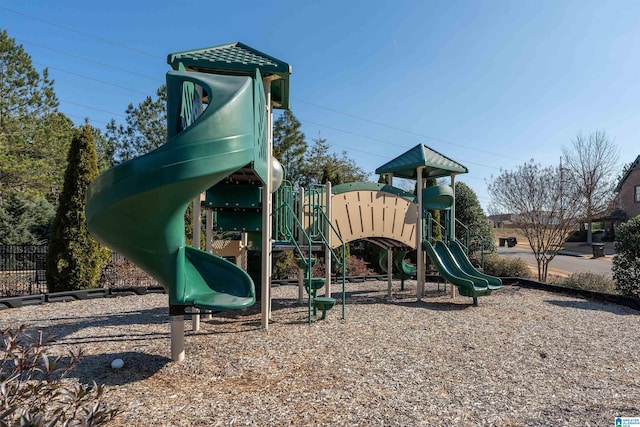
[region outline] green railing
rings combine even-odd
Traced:
[[[274,194],[273,225],[273,229],[274,239],[277,241],[291,241],[292,239],[289,234],[293,232],[293,227],[294,221],[292,217],[296,217],[296,214],[292,207],[295,206],[295,200],[292,186],[290,182],[285,180],[280,187]],[[294,238],[298,236],[293,236]]]
[[[285,181],[275,193],[274,202],[274,237],[279,241],[285,241],[292,244],[296,253],[301,259],[305,259],[305,278],[307,282],[307,290],[309,294],[308,305],[308,319],[311,324],[312,297],[311,299],[313,257],[312,250],[314,245],[323,245],[329,249],[330,254],[342,271],[342,319],[345,318],[346,251],[344,242],[326,214],[326,206],[324,202],[324,187],[315,185],[305,192],[305,201],[302,214],[308,214],[309,228],[305,226],[299,218],[300,212],[295,212],[298,205],[296,195],[290,182]],[[329,243],[326,232],[333,232],[339,238],[341,250],[341,257],[339,257]]]
[[[456,227],[460,227],[465,231],[462,240],[456,238],[456,241],[461,244],[466,253],[467,253],[469,256],[473,240],[475,239],[479,241],[479,245],[481,258],[481,268],[484,269],[484,263],[485,247],[486,239],[481,235],[477,233],[472,232],[468,227],[457,219],[455,220]]]
[[[457,219],[455,219],[456,229],[460,228],[464,230],[464,234],[461,240],[456,237],[456,241],[461,245],[463,249],[469,256],[472,241],[476,238],[479,242],[480,254],[481,260],[480,260],[482,269],[484,269],[485,247],[486,239],[481,235],[477,233],[473,233],[468,227]],[[429,242],[433,243],[435,239],[433,236],[433,230],[440,229],[445,243],[449,238],[450,221],[446,215],[445,220],[445,224],[444,226],[434,219],[430,212],[425,212],[423,226],[423,234]]]
[[[439,229],[444,239],[447,239],[446,227],[444,226],[434,219],[430,212],[427,211],[425,212],[423,229],[426,232],[423,232],[423,236],[426,236],[428,241],[432,243],[435,239],[433,236],[435,230]]]
[[[321,238],[321,240],[329,249],[331,256],[340,268],[341,272],[342,286],[342,319],[345,320],[345,299],[346,295],[345,291],[346,271],[346,255],[345,244],[337,230],[333,225],[329,217],[327,216],[325,211],[317,207],[314,207],[314,211],[318,211],[318,217],[322,219],[323,224],[328,225],[330,229],[329,233],[333,232],[340,242],[341,254],[340,260],[336,253],[329,243],[329,241],[324,231],[320,227],[318,234]]]

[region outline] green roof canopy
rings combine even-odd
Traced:
[[[289,77],[291,73],[291,66],[286,63],[239,42],[169,54],[167,60],[173,69],[178,70],[180,62],[187,68],[198,72],[239,75],[253,75],[258,68],[263,77],[276,75],[280,78],[271,82],[272,99],[276,104],[276,108],[289,109]]]
[[[423,144],[419,144],[401,155],[376,169],[375,174],[392,173],[396,177],[410,179],[417,179],[417,168],[424,165],[423,174],[423,178],[436,178],[448,176],[456,174],[468,173],[468,169],[464,166],[430,148]]]

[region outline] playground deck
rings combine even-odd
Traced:
[[[640,326],[640,315],[629,308],[509,285],[482,301],[479,307],[470,307],[468,297],[452,299],[428,283],[425,301],[415,302],[415,281],[406,281],[406,290],[386,299],[386,281],[348,284],[347,321],[341,322],[337,313],[329,312],[327,320],[306,326],[307,307],[297,305],[297,288],[288,285],[274,288],[274,322],[268,333],[261,329],[259,306],[217,315],[211,320],[202,320],[200,333],[188,332],[187,347],[190,356],[183,362],[170,362],[167,295],[152,295],[43,305],[0,311],[0,328],[24,323],[57,337],[52,351],[61,353],[70,346],[81,346],[87,354],[75,372],[75,381],[105,383],[108,387],[107,399],[123,411],[113,425],[165,425],[169,426],[260,425],[609,425],[616,416],[637,416],[637,403],[640,399],[640,355],[634,342]],[[115,372],[108,365],[116,356],[125,360],[125,367]]]

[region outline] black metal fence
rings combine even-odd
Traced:
[[[47,245],[0,245],[0,296],[8,296],[31,295],[43,293],[47,292],[46,280],[45,276]]]
[[[47,245],[0,245],[0,297],[44,294],[49,292],[45,277]],[[100,281],[100,286],[106,288],[143,287],[151,287],[158,286],[157,281],[119,254],[114,252],[110,261],[103,270]]]

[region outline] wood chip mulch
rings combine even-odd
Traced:
[[[86,353],[68,381],[104,383],[107,387],[106,401],[121,412],[111,425],[161,426],[302,425],[385,425],[592,426],[613,425],[616,416],[640,417],[640,353],[638,345],[640,313],[631,308],[515,286],[506,286],[487,297],[481,297],[478,308],[470,305],[471,298],[450,296],[428,283],[425,299],[416,303],[414,281],[408,281],[405,292],[396,290],[391,298],[386,297],[386,282],[347,283],[346,321],[340,320],[340,305],[328,312],[326,320],[307,325],[307,306],[297,304],[297,286],[273,287],[273,322],[268,333],[260,328],[259,304],[247,310],[216,313],[211,320],[202,320],[200,332],[190,331],[191,321],[186,322],[186,361],[171,362],[167,295],[154,294],[41,305],[0,311],[0,328],[23,324],[56,338],[50,351],[61,354],[71,346],[80,346]],[[124,367],[116,371],[109,366],[114,358],[124,359]]]

